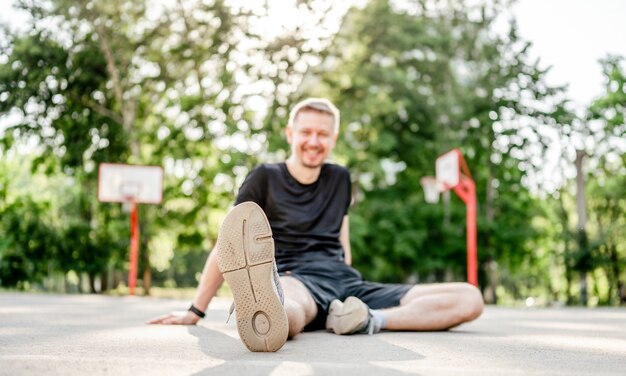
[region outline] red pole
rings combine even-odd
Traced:
[[[139,233],[138,220],[137,205],[135,201],[131,201],[131,228],[130,251],[130,265],[128,278],[129,282],[129,295],[135,295],[135,289],[137,276],[138,264],[139,240]]]
[[[458,185],[454,189],[455,193],[459,196],[466,205],[467,247],[467,279],[469,283],[475,286],[478,286],[477,275],[477,235],[476,212],[476,200],[475,185],[474,181],[467,177],[461,175],[461,179]]]
[[[473,181],[467,178],[468,200],[466,206],[467,236],[467,274],[468,282],[474,286],[478,286],[477,275],[477,233],[476,202],[475,185]]]

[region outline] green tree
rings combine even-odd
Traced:
[[[38,144],[39,155],[33,163],[33,172],[43,166],[45,173],[52,176],[61,170],[78,184],[85,187],[92,194],[87,205],[82,205],[76,220],[81,221],[87,227],[91,226],[95,208],[95,164],[104,161],[119,161],[127,152],[126,142],[118,124],[98,105],[98,98],[106,84],[105,62],[98,55],[94,45],[84,45],[76,51],[70,51],[53,39],[49,31],[34,28],[25,35],[13,36],[12,43],[3,52],[8,60],[0,68],[0,112],[18,114],[19,120],[6,129],[2,138],[6,150],[33,140]],[[90,258],[93,253],[79,238],[72,238],[78,232],[68,232],[69,238],[63,238],[68,242],[74,242],[85,247],[78,254],[88,258],[80,262],[85,265],[92,265]],[[58,252],[49,260],[61,270],[70,265],[55,258],[63,258],[63,247],[57,244]],[[106,258],[113,249],[103,249]],[[8,228],[4,229],[8,234],[15,229]],[[62,231],[58,225],[57,231]]]
[[[534,142],[541,152],[543,146],[535,128],[520,129],[520,118],[529,118],[537,123],[551,114],[525,100],[528,96],[546,101],[560,90],[544,83],[545,71],[539,68],[538,62],[530,62],[527,43],[519,40],[513,24],[508,35],[493,35],[490,28],[504,4],[470,6],[461,0],[442,7],[418,1],[409,10],[381,0],[371,2],[362,10],[354,10],[348,14],[325,63],[303,92],[331,96],[342,110],[342,141],[338,146],[339,159],[346,162],[353,171],[355,206],[352,217],[355,262],[369,277],[397,281],[406,280],[465,279],[464,213],[462,204],[455,199],[451,203],[450,220],[446,220],[443,209],[426,205],[418,184],[420,177],[432,174],[436,157],[454,146],[460,146],[467,160],[478,188],[479,212],[479,248],[483,271],[493,270],[493,261],[513,271],[525,261],[534,262],[539,256],[534,254],[532,247],[541,236],[531,219],[541,214],[539,199],[532,197],[523,181],[532,164],[541,165],[538,156],[521,152]],[[497,281],[490,282],[483,273],[480,280],[483,287],[490,284],[494,294]]]
[[[593,101],[588,110],[590,122],[596,121],[601,124],[595,157],[598,159],[599,171],[591,187],[589,202],[591,216],[595,221],[597,235],[590,247],[595,255],[596,265],[604,269],[609,286],[606,303],[626,304],[626,289],[623,281],[624,265],[626,254],[625,249],[620,245],[624,243],[624,203],[625,192],[624,169],[626,165],[626,154],[620,141],[626,134],[626,94],[625,90],[626,78],[623,65],[623,58],[618,56],[609,56],[601,61],[605,79],[605,94]]]
[[[85,189],[75,191],[75,199],[67,208],[68,233],[73,235],[70,255],[78,255],[75,265],[93,265],[94,270],[103,270],[106,259],[117,259],[115,251],[92,260],[94,240],[113,232],[116,245],[122,233],[113,231],[115,225],[106,221],[120,211],[113,205],[95,203],[96,164],[104,161],[163,165],[165,169],[165,202],[159,207],[142,207],[142,250],[145,288],[151,279],[149,249],[160,249],[150,239],[155,234],[167,234],[168,242],[176,251],[170,254],[176,264],[184,266],[177,275],[194,275],[198,259],[204,258],[214,242],[218,224],[240,181],[263,151],[262,118],[251,110],[262,108],[263,103],[281,100],[288,87],[293,86],[294,72],[303,72],[317,48],[304,37],[330,12],[330,3],[299,2],[297,9],[305,15],[314,15],[319,20],[301,29],[291,37],[288,32],[275,37],[267,36],[261,21],[268,17],[268,6],[233,4],[223,1],[181,1],[165,4],[120,0],[111,1],[91,0],[42,0],[18,2],[33,18],[32,29],[22,34],[8,36],[9,45],[2,51],[6,59],[0,72],[0,115],[17,112],[25,114],[1,136],[7,150],[31,137],[45,144],[40,158],[50,174],[60,170]]]

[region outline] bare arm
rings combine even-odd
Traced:
[[[342,226],[340,232],[340,241],[344,250],[344,260],[347,265],[351,265],[352,261],[349,234],[349,215],[344,215]]]
[[[214,249],[209,255],[204,267],[199,283],[193,303],[195,307],[202,311],[206,311],[210,302],[223,282],[223,277],[217,266],[217,253]],[[192,325],[201,319],[192,312],[188,311],[183,314],[174,312],[169,314],[158,317],[147,322],[150,324],[175,324]]]

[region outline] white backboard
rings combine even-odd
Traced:
[[[444,190],[451,189],[459,184],[459,176],[460,172],[459,159],[459,150],[454,149],[440,156],[436,161],[436,177],[437,181],[443,184]]]
[[[157,204],[162,201],[163,181],[163,169],[159,166],[146,166],[106,163],[100,163],[99,168],[98,191],[98,200],[104,202],[129,202]]]

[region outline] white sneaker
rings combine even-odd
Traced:
[[[222,223],[216,246],[218,267],[232,291],[235,302],[238,331],[242,341],[250,351],[270,352],[279,350],[287,340],[288,332],[287,316],[283,306],[283,295],[276,269],[274,257],[274,244],[269,223],[263,211],[255,202],[244,202],[233,208]]]
[[[371,334],[381,331],[380,325],[373,317],[370,309],[366,304],[356,297],[350,296],[343,302],[336,299],[332,301],[330,305],[326,323],[326,329],[340,335],[348,334],[365,333]]]

